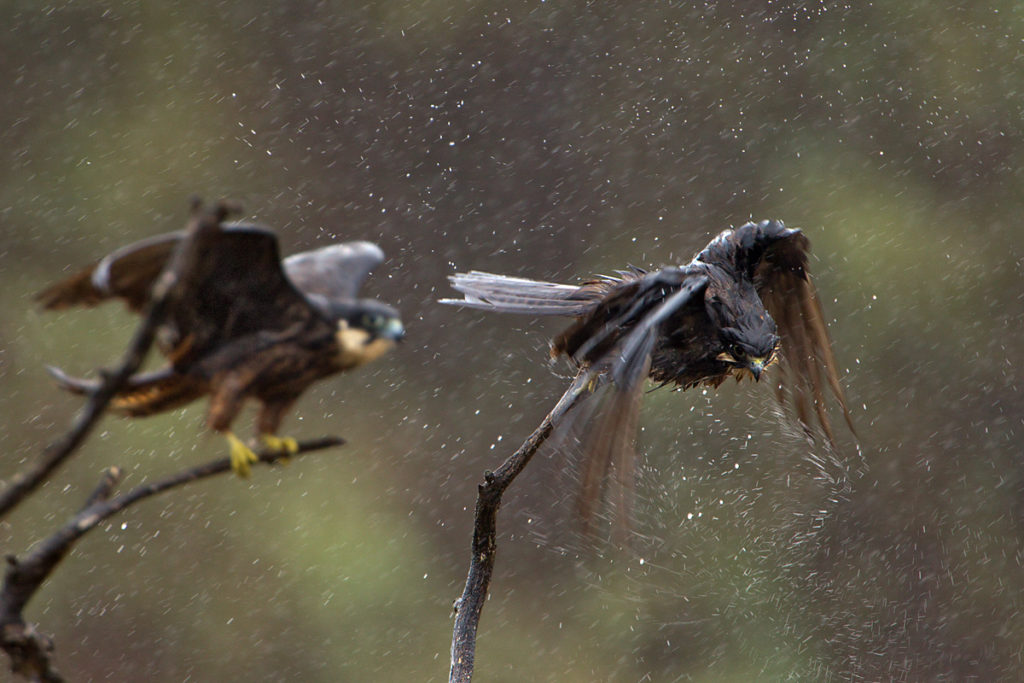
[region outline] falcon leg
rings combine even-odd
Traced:
[[[298,444],[295,438],[287,437],[278,437],[276,433],[284,415],[293,404],[296,397],[292,396],[277,397],[273,400],[264,400],[257,422],[260,440],[266,448],[285,456],[293,455],[298,452]],[[283,457],[280,462],[286,463],[288,459]]]
[[[257,454],[231,431],[230,427],[242,406],[244,385],[240,376],[236,373],[229,372],[216,379],[213,383],[207,417],[207,425],[212,431],[223,434],[228,440],[232,470],[240,477],[247,478],[251,473],[251,464],[258,460]]]
[[[248,478],[251,473],[251,464],[257,462],[258,458],[254,452],[244,442],[228,430],[225,434],[230,446],[230,455],[232,470],[239,476],[243,478]]]

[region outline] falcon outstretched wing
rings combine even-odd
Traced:
[[[284,260],[283,267],[288,278],[302,293],[315,300],[316,296],[324,297],[330,304],[355,300],[359,290],[371,271],[385,260],[385,255],[378,245],[365,241],[352,241],[328,246],[290,256]]]
[[[36,295],[36,299],[46,310],[56,310],[74,306],[94,306],[112,298],[122,298],[131,311],[141,312],[149,298],[150,289],[183,233],[170,233],[145,239],[118,249],[91,266],[47,288]]]
[[[809,239],[799,230],[786,228],[778,221],[763,221],[740,228],[738,258],[740,266],[747,268],[765,308],[777,323],[780,339],[781,372],[775,373],[777,394],[780,402],[791,407],[805,431],[810,431],[814,414],[828,441],[834,444],[835,436],[829,419],[825,396],[828,386],[840,407],[851,432],[855,434],[850,413],[839,380],[839,375],[821,304],[807,270]]]
[[[170,303],[160,334],[162,349],[180,368],[215,351],[229,341],[258,332],[269,333],[291,329],[298,324],[322,325],[324,333],[333,334],[333,325],[292,283],[282,270],[277,239],[273,232],[257,225],[233,224],[202,235],[202,255]],[[91,306],[112,298],[122,298],[131,310],[138,312],[144,307],[153,284],[184,234],[177,232],[145,239],[117,250],[90,267],[54,285],[36,296],[45,309],[58,309],[73,305]]]
[[[464,295],[464,299],[441,299],[440,303],[455,305],[477,309],[508,313],[561,316],[581,315],[595,307],[608,289],[610,282],[593,282],[582,285],[569,285],[501,275],[479,271],[471,271],[448,276],[452,287]]]
[[[590,525],[608,487],[612,490],[607,502],[616,510],[615,519],[623,530],[630,522],[637,457],[635,443],[644,383],[650,372],[654,350],[663,324],[678,315],[693,302],[701,302],[707,282],[706,276],[687,274],[682,268],[652,273],[646,285],[641,287],[647,293],[632,292],[647,304],[642,312],[634,313],[631,306],[623,316],[614,316],[599,329],[607,337],[616,337],[605,355],[594,360],[596,371],[607,368],[612,381],[601,390],[607,395],[599,399],[600,404],[584,428],[591,435],[586,439],[582,461],[581,484],[578,500],[578,514],[584,524]],[[616,330],[614,336],[607,331]]]

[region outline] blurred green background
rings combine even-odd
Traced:
[[[480,681],[1019,680],[1024,670],[1024,465],[1022,461],[1024,276],[1023,179],[1024,13],[1017,2],[768,3],[568,2],[40,2],[7,0],[0,13],[0,435],[7,478],[66,429],[80,402],[55,390],[42,368],[51,362],[80,375],[118,360],[134,322],[119,306],[47,316],[33,309],[32,294],[51,280],[130,241],[183,226],[189,194],[242,200],[251,218],[277,228],[286,254],[350,237],[377,240],[390,256],[364,290],[402,308],[408,343],[372,366],[322,383],[305,395],[284,431],[295,436],[344,435],[349,445],[241,480],[208,481],[134,507],[86,537],[32,602],[26,616],[56,637],[58,666],[74,680],[442,681],[447,678],[451,604],[465,580],[475,484],[526,437],[560,394],[570,370],[546,361],[546,341],[561,325],[438,307],[449,272],[472,268],[566,281],[622,267],[686,262],[716,232],[751,218],[776,217],[805,230],[863,446],[863,458],[819,459],[778,420],[767,387],[726,384],[716,394],[655,392],[644,402],[638,534],[629,553],[590,545],[575,535],[569,511],[574,483],[564,456],[543,452],[511,490],[502,509],[497,571],[480,632],[477,673]],[[132,485],[223,454],[223,441],[202,434],[202,404],[134,423],[108,417],[76,458],[0,527],[0,550],[19,554],[74,513],[107,465],[122,465]]]

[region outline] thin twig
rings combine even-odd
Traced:
[[[162,321],[170,299],[179,282],[185,277],[201,254],[200,236],[205,231],[218,228],[222,220],[237,208],[228,202],[219,202],[209,211],[201,212],[199,203],[194,201],[192,214],[184,238],[175,250],[163,271],[154,283],[144,315],[119,366],[114,371],[101,371],[101,384],[89,397],[69,431],[60,439],[47,447],[39,461],[27,470],[14,475],[0,495],[0,519],[2,519],[28,495],[33,491],[79,447],[94,427],[117,392],[140,366],[153,343],[157,328]]]
[[[0,647],[10,655],[12,672],[34,680],[56,683],[64,680],[54,669],[51,659],[53,640],[26,622],[21,614],[28,602],[71,549],[76,541],[107,518],[142,500],[168,490],[232,470],[230,458],[224,457],[187,469],[154,482],[140,485],[112,499],[110,495],[121,474],[118,468],[111,468],[106,471],[100,484],[89,498],[90,503],[55,533],[43,541],[24,559],[7,558],[8,566],[0,596]],[[299,442],[295,456],[340,445],[345,442],[337,436]],[[257,454],[259,462],[269,465],[291,456],[287,453],[277,451],[262,451]]]
[[[450,683],[468,683],[472,679],[475,656],[476,636],[481,613],[486,599],[495,561],[497,516],[503,494],[515,478],[526,466],[540,447],[552,433],[553,428],[587,390],[593,377],[590,372],[582,371],[562,396],[558,403],[520,447],[493,472],[485,472],[485,482],[479,485],[475,510],[471,560],[464,591],[456,603],[456,613],[451,649]]]
[[[117,485],[120,481],[122,476],[122,471],[120,467],[113,466],[106,469],[100,482],[82,506],[82,510],[87,509],[97,502],[109,499]]]
[[[100,505],[93,506],[103,515],[95,521],[98,522],[140,500],[176,487],[211,476],[231,471],[231,460],[227,456],[183,471],[163,479],[139,486],[126,493]],[[294,456],[343,445],[346,441],[339,437],[329,436],[300,442]],[[292,456],[288,452],[265,450],[256,453],[259,462],[268,465],[287,459]],[[85,515],[90,510],[85,510],[79,516]]]

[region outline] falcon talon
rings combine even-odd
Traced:
[[[244,442],[230,431],[225,433],[225,435],[229,443],[231,467],[235,474],[242,478],[249,478],[251,475],[251,465],[259,460],[258,456]]]
[[[260,440],[267,450],[277,455],[275,462],[285,466],[291,463],[291,456],[295,455],[299,450],[299,446],[297,440],[291,437],[278,437],[272,434],[264,434],[260,436]]]
[[[297,440],[291,437],[278,437],[272,434],[263,434],[260,438],[263,444],[268,450],[289,455],[295,455],[299,450],[299,446]]]

